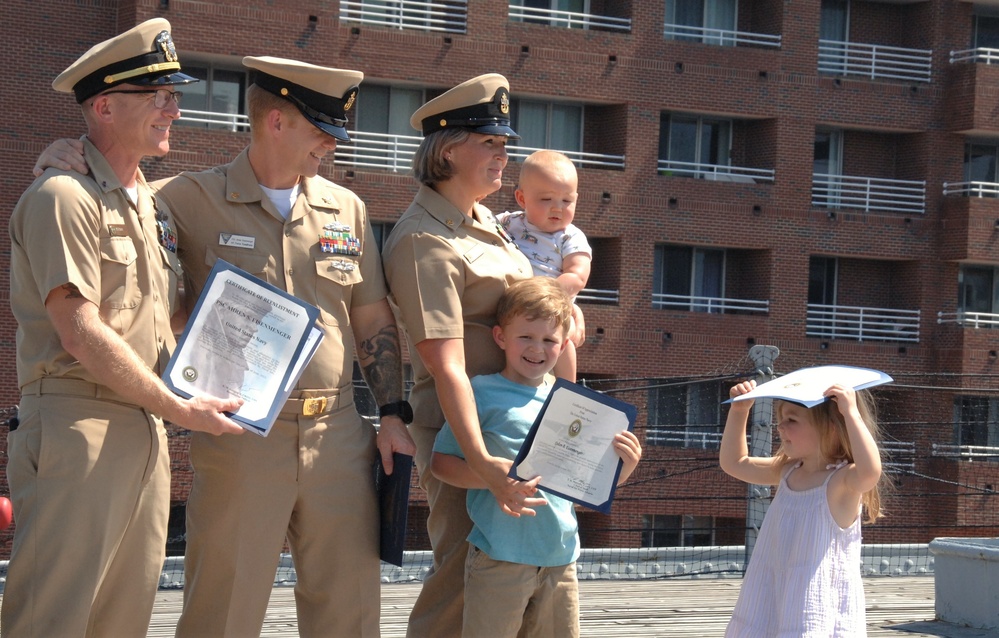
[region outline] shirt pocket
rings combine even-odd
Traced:
[[[336,326],[348,323],[349,310],[352,286],[360,284],[363,280],[358,261],[350,256],[338,255],[330,258],[316,260],[316,305],[320,308],[322,322],[327,325]]]
[[[131,237],[100,237],[102,305],[114,310],[133,309],[139,305],[142,295],[139,285],[136,260],[137,253]]]
[[[221,259],[268,282],[267,272],[275,270],[271,263],[271,256],[265,253],[254,252],[246,249],[232,248],[206,247],[205,264],[210,269],[214,266],[217,260]]]

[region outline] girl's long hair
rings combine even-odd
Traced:
[[[821,453],[826,458],[838,461],[845,460],[850,463],[854,462],[853,452],[843,417],[834,401],[828,400],[808,410],[808,417],[819,432]],[[877,420],[876,407],[870,392],[866,390],[856,391],[856,399],[858,410],[863,421],[877,444],[880,453],[882,436],[880,426]],[[886,474],[883,470],[881,476],[875,487],[862,495],[862,505],[866,514],[865,523],[872,523],[884,515],[882,507],[882,493],[888,486]],[[782,444],[775,454],[778,466],[782,469],[793,461],[787,455]],[[785,401],[776,401],[774,406],[775,414],[779,420]]]

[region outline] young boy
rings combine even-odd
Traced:
[[[450,428],[446,423],[436,439],[431,469],[440,480],[468,489],[467,506],[473,523],[465,569],[463,636],[515,637],[519,635],[561,637],[579,636],[578,593],[575,562],[579,554],[578,526],[572,502],[539,491],[526,503],[535,506],[536,515],[516,518],[504,514],[482,480],[466,465]],[[566,344],[572,310],[570,298],[553,278],[536,277],[511,284],[499,303],[493,337],[505,354],[506,366],[500,373],[473,377],[471,381],[485,445],[491,455],[514,460],[551,389],[549,374]],[[638,439],[629,430],[616,434],[613,447],[624,462],[619,482],[623,483],[636,467],[642,452]]]
[[[578,180],[575,166],[563,153],[547,150],[539,150],[527,157],[522,165],[518,187],[514,193],[522,211],[500,213],[497,218],[532,264],[535,275],[554,277],[568,294],[573,298],[585,287],[590,273],[592,252],[583,232],[572,224],[575,213]],[[569,342],[555,370],[555,374],[570,381],[576,381],[576,357],[574,344]],[[574,316],[578,328],[582,329],[580,316]]]

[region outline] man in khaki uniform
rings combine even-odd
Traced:
[[[319,307],[325,337],[267,438],[252,436],[226,440],[195,435],[190,446],[195,477],[188,505],[184,608],[177,636],[248,636],[260,633],[283,543],[288,539],[297,572],[296,599],[301,636],[376,636],[379,632],[378,516],[372,469],[376,452],[375,429],[358,415],[353,402],[352,373],[355,348],[365,379],[382,408],[378,447],[390,468],[392,450],[412,454],[414,449],[405,427],[410,406],[403,402],[400,345],[394,317],[388,304],[380,258],[364,203],[352,192],[316,175],[323,159],[348,137],[344,125],[363,74],[270,57],[247,57],[243,63],[252,70],[248,99],[252,142],[232,163],[199,173],[185,173],[157,185],[159,194],[175,209],[189,302],[198,296],[216,259],[223,259]]]
[[[354,193],[316,175],[323,158],[349,137],[344,126],[363,74],[270,57],[246,57],[243,63],[254,72],[247,92],[252,134],[250,145],[229,165],[159,181],[152,185],[175,212],[189,307],[193,305],[219,257],[319,307],[325,337],[267,438],[245,436],[236,441],[194,436],[190,447],[195,476],[188,504],[184,610],[177,629],[177,636],[247,636],[260,634],[283,542],[288,539],[297,572],[296,603],[301,636],[377,636],[380,629],[378,522],[372,470],[376,444],[386,471],[392,473],[392,453],[414,454],[415,448],[405,426],[413,417],[409,404],[403,400],[401,352],[395,320],[388,303],[381,263],[365,206]],[[355,350],[364,377],[380,407],[380,427],[376,438],[372,426],[358,416],[353,402],[352,371]],[[74,151],[76,144],[62,140],[43,153],[37,167],[53,164],[84,171],[87,167]]]
[[[169,504],[169,460],[163,419],[212,434],[243,432],[221,413],[238,408],[238,401],[211,399],[184,400],[171,393],[158,378],[174,343],[170,325],[171,306],[176,294],[177,264],[167,209],[153,195],[137,166],[143,157],[168,152],[170,124],[179,116],[177,85],[198,81],[181,72],[166,20],[155,18],[92,48],[52,82],[55,90],[75,93],[89,131],[81,143],[92,176],[49,170],[24,193],[11,217],[11,306],[17,321],[17,369],[21,392],[19,427],[8,436],[8,475],[17,523],[2,605],[2,629],[9,636],[145,636],[164,558]]]

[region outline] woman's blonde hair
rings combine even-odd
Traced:
[[[807,410],[809,420],[819,433],[821,454],[826,458],[834,460],[845,460],[850,463],[855,462],[844,419],[835,401],[828,400]],[[856,402],[861,418],[877,444],[880,452],[881,430],[877,418],[876,407],[872,396],[868,390],[856,391]],[[883,471],[876,486],[862,495],[862,504],[866,514],[865,523],[872,523],[884,515],[882,508],[882,493],[888,484],[886,475]],[[787,455],[782,444],[775,454],[778,466],[782,468],[793,461]],[[780,420],[783,409],[787,403],[783,401],[776,401],[774,407],[776,418]]]
[[[449,180],[454,174],[454,166],[446,157],[447,152],[453,147],[466,141],[472,133],[469,129],[453,127],[439,130],[431,133],[424,137],[414,155],[412,161],[412,168],[416,179],[422,184],[432,187],[441,182]]]

